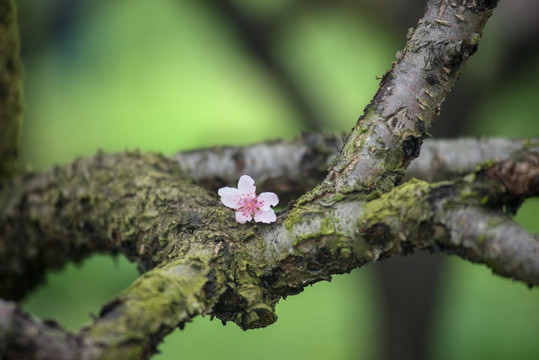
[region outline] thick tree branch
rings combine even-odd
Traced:
[[[59,269],[69,260],[77,262],[88,255],[97,252],[114,254],[121,251],[129,259],[138,263],[140,269],[145,271],[166,260],[185,253],[186,249],[197,250],[196,242],[204,243],[213,236],[212,232],[223,232],[220,228],[229,226],[227,209],[215,207],[219,204],[216,198],[191,183],[180,170],[177,163],[160,155],[133,152],[124,154],[106,155],[101,154],[91,159],[80,159],[69,165],[55,168],[38,176],[29,175],[15,180],[0,190],[0,252],[0,296],[9,299],[18,299],[30,288],[41,281],[46,269]]]
[[[21,99],[22,68],[19,49],[19,36],[17,24],[17,19],[15,7],[12,0],[0,0],[0,180],[15,174],[17,167],[17,145],[18,133],[22,110]]]
[[[537,192],[513,192],[512,176],[498,176],[507,168],[517,169],[530,185],[538,180],[538,157],[509,165],[507,161],[455,181],[432,184],[414,180],[367,201],[355,196],[333,204],[311,203],[289,214],[283,213],[275,225],[245,225],[240,227],[234,222],[232,213],[212,201],[205,203],[191,203],[190,196],[212,199],[201,189],[196,191],[187,184],[182,184],[176,194],[170,189],[157,195],[145,211],[123,214],[105,226],[110,230],[119,218],[134,227],[152,211],[167,212],[175,202],[178,207],[169,222],[152,227],[150,232],[154,243],[166,237],[167,249],[160,249],[148,239],[120,249],[129,257],[139,257],[140,263],[150,267],[160,255],[163,264],[150,270],[110,303],[104,306],[97,320],[77,335],[79,340],[73,353],[97,353],[99,358],[148,357],[164,335],[194,316],[210,312],[224,321],[234,321],[244,329],[265,326],[275,321],[274,307],[280,298],[300,292],[307,285],[388,257],[425,250],[455,253],[470,260],[485,263],[502,275],[512,277],[531,285],[539,285],[539,240],[526,233],[499,211],[505,198],[532,195]],[[164,187],[171,179],[178,179],[175,169],[160,167],[153,176],[160,179]],[[180,221],[186,215],[181,208],[186,205],[193,206],[189,224],[197,229],[192,232],[172,220]],[[7,334],[14,323],[10,317],[0,321]],[[201,211],[207,216],[217,213],[224,219],[206,222]],[[126,158],[139,168],[145,164],[132,154]],[[153,255],[151,262],[145,261],[144,247],[147,243]],[[72,338],[67,334],[58,337],[65,340],[67,346],[74,346]],[[113,155],[109,161],[101,160],[100,164],[119,165]],[[43,331],[58,331],[32,322],[29,326],[44,327]],[[15,351],[10,340],[2,351]],[[202,227],[206,232],[202,238],[196,238]],[[174,228],[177,232],[172,239],[167,236]],[[156,165],[151,157],[147,170]],[[133,179],[134,184],[144,181],[142,177]],[[65,201],[79,201],[66,195]],[[73,192],[86,192],[82,187]],[[468,216],[476,215],[478,222]],[[102,198],[93,201],[109,202]],[[129,191],[136,197],[131,185]]]
[[[210,313],[225,321],[233,321],[244,329],[267,326],[277,320],[273,309],[280,298],[300,292],[307,285],[388,257],[423,250],[450,252],[489,265],[497,272],[532,285],[539,285],[539,241],[517,227],[500,211],[509,204],[509,211],[526,197],[536,195],[539,170],[537,154],[531,154],[522,161],[512,159],[482,168],[463,178],[434,184],[413,180],[399,186],[410,161],[416,157],[432,120],[470,55],[475,51],[484,25],[497,1],[461,1],[457,3],[429,0],[426,13],[392,68],[383,78],[379,90],[362,117],[346,139],[342,150],[332,163],[327,178],[280,214],[275,224],[236,224],[232,211],[220,205],[215,193],[194,185],[181,169],[185,163],[158,155],[134,152],[83,159],[40,175],[28,175],[14,179],[0,188],[0,253],[0,290],[2,296],[12,299],[19,298],[36,284],[45,269],[61,267],[68,260],[79,260],[92,252],[123,253],[145,273],[121,294],[103,308],[98,318],[78,334],[71,335],[44,323],[28,320],[9,304],[0,301],[0,310],[7,315],[0,318],[0,352],[15,357],[23,350],[11,334],[25,335],[35,331],[55,340],[50,346],[41,340],[27,340],[46,349],[72,349],[72,358],[81,357],[109,359],[149,357],[166,334],[197,315]],[[478,224],[464,223],[471,231],[464,237],[460,227],[470,214],[478,214]],[[236,171],[246,171],[246,159],[231,155]],[[57,354],[47,353],[44,358],[58,358]],[[305,169],[295,172],[299,178]]]
[[[94,252],[116,253],[121,251],[130,259],[136,261],[142,270],[150,269],[164,260],[174,252],[178,238],[189,237],[202,227],[206,228],[205,236],[210,234],[208,224],[209,219],[222,221],[214,210],[207,210],[203,207],[219,205],[214,195],[195,196],[202,190],[187,182],[176,163],[162,156],[136,153],[100,155],[94,158],[78,160],[74,163],[63,167],[57,167],[46,173],[17,179],[12,184],[1,189],[0,200],[5,206],[0,209],[0,240],[2,244],[0,255],[0,290],[4,298],[15,299],[20,297],[30,288],[41,281],[45,269],[60,269],[67,260],[79,261],[87,255]],[[534,196],[537,190],[536,157],[530,155],[519,163],[509,159],[485,171],[504,191],[499,193],[484,192],[484,202],[499,207],[516,208],[525,197]],[[257,153],[266,151],[255,146],[247,148]],[[166,191],[172,191],[173,196],[167,199]],[[229,217],[225,209],[219,216]],[[183,243],[182,248],[192,247]],[[155,225],[158,218],[161,223]],[[517,149],[519,156],[522,149]],[[261,148],[268,146],[262,143]]]
[[[522,139],[484,138],[479,139],[471,138],[461,138],[459,139],[444,140],[436,139],[426,139],[422,147],[420,156],[411,163],[407,171],[407,176],[419,178],[428,181],[438,181],[456,178],[462,176],[475,170],[478,164],[504,160],[511,158],[523,158],[528,152],[535,153],[539,153],[539,138]]]
[[[418,156],[422,141],[426,136],[432,120],[439,111],[441,104],[459,76],[468,58],[476,51],[483,28],[498,1],[472,1],[450,2],[439,0],[427,2],[425,15],[419,22],[417,28],[411,32],[405,48],[397,54],[397,59],[392,68],[384,75],[377,93],[356,125],[348,135],[342,151],[329,171],[329,175],[316,192],[305,197],[307,201],[311,198],[334,192],[343,193],[357,192],[368,193],[375,190],[387,191],[401,182],[405,171],[411,160]]]

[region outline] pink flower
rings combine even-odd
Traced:
[[[277,205],[279,201],[277,195],[271,192],[264,192],[257,196],[255,190],[254,181],[249,175],[244,175],[239,178],[238,188],[224,187],[219,189],[218,193],[221,198],[222,203],[226,206],[236,210],[236,218],[237,222],[242,224],[250,220],[254,217],[255,222],[271,223],[276,221],[276,216],[274,210],[270,207]]]

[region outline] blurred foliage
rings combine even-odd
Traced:
[[[127,261],[124,257],[120,256],[114,258],[102,255],[95,255],[88,259],[80,266],[69,264],[59,273],[48,274],[46,283],[40,287],[24,300],[23,306],[26,310],[43,318],[58,320],[65,329],[75,331],[91,321],[92,317],[98,315],[102,305],[111,300],[114,295],[120,292],[135,280],[138,275],[135,265]]]
[[[26,50],[26,112],[21,137],[21,160],[30,168],[41,169],[82,156],[90,156],[100,148],[107,152],[136,148],[167,153],[215,145],[246,144],[273,138],[292,138],[307,128],[272,76],[249,57],[230,25],[205,2],[183,1],[80,1],[78,7],[71,1],[20,1],[22,24],[28,14],[28,42],[37,45]],[[224,359],[298,359],[373,359],[379,346],[392,346],[378,343],[378,294],[369,266],[350,275],[336,276],[331,283],[320,283],[278,304],[279,321],[268,328],[244,332],[231,323],[224,328],[220,322],[201,317],[167,337],[156,359],[203,359],[213,357]],[[349,130],[376,90],[379,81],[374,78],[384,74],[404,40],[404,33],[394,38],[385,25],[366,13],[348,11],[344,5],[309,9],[277,30],[275,49],[284,66],[310,98],[315,109],[326,118],[328,131]],[[535,359],[539,351],[535,338],[539,331],[539,292],[492,275],[488,269],[453,258],[448,263],[431,342],[433,359]],[[101,306],[137,277],[135,266],[124,259],[95,256],[78,267],[69,264],[63,272],[48,274],[48,282],[27,298],[22,306],[36,316],[55,319],[74,331],[91,320],[89,313],[98,314]],[[465,132],[476,135],[537,136],[537,107],[539,71],[523,74],[491,96],[482,100]],[[489,37],[488,28],[479,53],[472,58],[460,86],[466,86],[466,78],[488,82],[488,74],[497,70],[489,59],[496,54],[495,37]],[[261,17],[281,11],[291,0],[240,1],[253,16]],[[537,232],[538,200],[529,200],[516,217],[529,229]],[[57,15],[66,10],[68,16]]]
[[[116,1],[90,10],[70,36],[59,44],[54,42],[36,57],[27,60],[26,95],[27,101],[25,122],[22,129],[21,160],[35,168],[44,168],[56,163],[64,163],[76,156],[90,156],[99,148],[108,152],[134,148],[171,153],[175,151],[217,145],[251,143],[270,138],[293,138],[302,129],[294,110],[282,96],[272,78],[248,58],[223,21],[205,7],[203,3],[163,1],[157,3],[136,1],[129,5]],[[349,129],[360,113],[357,104],[366,104],[378,85],[374,75],[382,75],[392,58],[393,51],[383,47],[389,40],[381,34],[377,41],[369,35],[376,25],[366,21],[358,23],[349,15],[337,11],[329,14],[311,13],[285,30],[279,51],[307,90],[314,93],[315,102],[328,120],[328,129]],[[336,60],[343,61],[345,66],[333,67]],[[362,66],[353,66],[359,57]],[[338,93],[333,89],[349,89]],[[310,73],[301,70],[305,68],[311,69]]]

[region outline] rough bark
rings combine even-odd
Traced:
[[[436,183],[413,180],[401,184],[410,161],[416,158],[434,116],[462,70],[465,60],[475,51],[484,25],[497,1],[461,1],[428,1],[425,16],[411,33],[406,46],[382,80],[380,88],[363,115],[345,139],[340,153],[335,156],[334,140],[307,137],[297,143],[259,144],[239,152],[231,148],[166,157],[156,154],[130,152],[84,158],[41,174],[24,174],[0,185],[0,295],[6,299],[18,299],[39,282],[43,272],[95,252],[122,253],[137,263],[143,275],[104,307],[93,323],[76,334],[66,333],[58,325],[29,318],[11,303],[0,300],[0,352],[7,358],[82,359],[133,359],[150,357],[163,337],[195,316],[208,314],[248,329],[266,326],[276,321],[275,305],[281,298],[299,293],[307,285],[382,259],[422,250],[451,253],[490,266],[495,272],[531,285],[539,285],[539,240],[516,225],[507,213],[513,212],[525,198],[538,195],[539,157],[534,151],[537,142],[518,145],[526,156],[485,163],[467,176]],[[235,182],[234,174],[252,169],[261,175],[263,186],[289,181],[290,193],[301,188],[305,176],[321,178],[330,159],[329,171],[322,181],[279,214],[276,224],[237,224],[232,211],[221,205],[215,193],[194,183],[188,174],[197,180]],[[197,156],[207,157],[211,164],[213,155],[228,159],[228,166],[197,175]],[[296,168],[269,166],[269,156],[301,147],[290,160]],[[256,146],[272,148],[268,153]],[[427,162],[438,163],[441,156]]]
[[[411,160],[417,157],[423,140],[427,135],[431,122],[440,109],[442,103],[462,71],[463,67],[467,60],[477,49],[483,27],[490,16],[498,1],[465,1],[459,2],[427,1],[425,16],[420,20],[416,29],[410,29],[406,47],[397,53],[397,58],[392,68],[383,77],[378,91],[366,109],[364,114],[349,134],[341,152],[329,170],[330,174],[319,188],[323,192],[335,192],[342,193],[358,192],[369,193],[375,189],[384,192],[401,182],[405,171]]]
[[[539,169],[537,156],[518,162],[507,160],[463,179],[435,184],[414,180],[406,183],[385,194],[376,193],[367,202],[358,197],[331,204],[306,204],[301,212],[283,213],[276,225],[237,225],[231,212],[218,205],[216,197],[187,182],[178,187],[182,179],[172,161],[170,167],[156,167],[155,159],[131,154],[122,158],[132,166],[154,174],[133,179],[132,184],[151,183],[158,179],[163,190],[152,195],[149,201],[138,199],[137,190],[129,185],[125,192],[111,192],[105,185],[102,197],[91,201],[111,204],[126,201],[122,206],[131,210],[101,224],[104,233],[114,240],[109,248],[119,248],[129,256],[137,258],[148,271],[114,300],[103,307],[98,319],[76,336],[77,342],[65,334],[62,347],[72,346],[73,359],[83,354],[99,354],[97,358],[148,357],[165,334],[198,314],[212,314],[225,321],[233,321],[245,329],[269,325],[277,319],[273,309],[280,298],[299,293],[307,285],[387,257],[422,250],[452,252],[471,260],[486,263],[499,273],[535,285],[539,284],[539,241],[535,236],[528,234],[499,210],[511,198],[536,195]],[[82,224],[102,211],[99,204],[90,209],[74,206],[86,202],[86,193],[95,193],[92,184],[82,185],[76,181],[77,185],[65,193],[62,201]],[[24,320],[24,316],[3,303],[10,315],[1,322],[6,334],[11,334],[11,325]],[[122,166],[116,156],[104,157],[98,164],[105,175]],[[59,327],[33,323],[47,336],[56,336]],[[26,199],[34,198],[44,188],[42,183],[27,189]],[[142,239],[129,241],[132,232],[148,234]],[[150,215],[157,211],[164,222],[156,224]],[[509,183],[516,171],[519,175],[519,187]],[[190,228],[180,224],[184,216],[193,216],[187,220]],[[182,207],[194,205],[193,212],[184,213]],[[177,191],[167,188],[169,182],[175,182]],[[22,229],[32,227],[24,222],[15,228]],[[41,208],[43,204],[36,202],[27,206]],[[480,221],[472,221],[469,215],[475,213]],[[145,204],[144,209],[136,210],[135,204]],[[7,354],[14,350],[8,341]],[[142,232],[143,224],[153,224]],[[145,258],[143,254],[152,254],[151,258]],[[27,215],[19,220],[27,221]],[[71,244],[70,237],[64,243]]]

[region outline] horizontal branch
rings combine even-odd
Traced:
[[[5,224],[21,229],[46,225],[71,240],[70,231],[81,231],[72,222],[84,224],[81,228],[92,229],[99,225],[103,230],[93,232],[93,241],[106,244],[135,261],[147,272],[115,299],[103,307],[99,317],[79,334],[74,353],[98,353],[101,358],[116,358],[134,354],[138,357],[148,357],[166,334],[195,316],[210,313],[225,321],[233,321],[245,329],[267,326],[277,319],[274,309],[280,298],[299,293],[307,285],[382,259],[423,250],[446,252],[489,265],[497,273],[539,286],[539,242],[536,236],[527,234],[501,212],[504,202],[536,195],[539,178],[539,157],[531,154],[522,161],[506,160],[461,179],[433,184],[412,180],[384,194],[374,192],[368,200],[358,196],[348,196],[332,203],[315,202],[294,207],[280,214],[276,224],[236,224],[232,212],[220,205],[215,196],[185,181],[174,162],[164,157],[127,153],[82,160],[69,167],[52,171],[61,177],[71,174],[72,188],[62,188],[62,197],[49,188],[50,184],[31,179],[34,189],[27,188],[18,205],[10,198],[8,211],[2,213],[2,239],[9,240],[3,244],[12,246],[14,233],[6,232]],[[52,249],[48,237],[58,238],[53,231],[41,231],[32,238],[41,256],[46,257]],[[48,221],[39,222],[46,214],[45,209],[55,211],[57,202],[48,203],[52,198],[70,210],[52,227]],[[0,320],[0,330],[19,323],[8,317]],[[42,328],[45,333],[58,331],[44,323],[28,323]],[[71,347],[73,338],[67,334],[57,337]],[[1,351],[14,351],[15,344],[7,340]],[[117,183],[103,176],[115,170]],[[91,172],[100,186],[99,192],[88,176]],[[93,204],[91,208],[79,207],[89,201]],[[129,176],[120,174],[126,166]],[[160,183],[155,188],[147,185],[154,182]],[[99,194],[88,199],[88,193]],[[27,216],[39,212],[39,217]],[[12,275],[4,273],[2,279]]]
[[[115,254],[121,251],[129,260],[137,262],[140,270],[146,271],[188,249],[197,249],[196,242],[203,243],[222,227],[228,226],[224,219],[228,213],[224,208],[216,208],[218,202],[214,195],[194,185],[182,172],[177,163],[161,155],[134,152],[109,155],[99,154],[94,158],[80,159],[69,165],[54,168],[42,174],[27,175],[15,179],[0,189],[0,252],[0,297],[7,299],[19,299],[31,288],[42,281],[46,269],[61,269],[67,261],[78,261],[93,253],[104,253]]]
[[[539,285],[539,238],[526,232],[503,211],[510,202],[521,203],[525,198],[539,195],[539,155],[529,155],[524,161],[506,160],[460,179],[431,184],[416,180],[412,180],[379,197],[366,202],[359,199],[319,205],[308,204],[302,209],[294,209],[286,216],[282,226],[266,234],[268,256],[281,261],[284,273],[271,273],[277,289],[289,288],[292,293],[301,289],[304,284],[296,282],[298,278],[308,283],[320,280],[334,273],[345,272],[355,267],[399,254],[408,254],[418,250],[441,251],[451,254],[456,253],[466,259],[487,264],[498,274],[517,279],[529,285]],[[518,169],[518,177],[509,169]],[[337,259],[340,269],[333,263]]]
[[[7,204],[0,209],[0,241],[3,245],[0,254],[0,296],[9,299],[18,299],[29,289],[42,281],[46,269],[59,269],[68,261],[79,261],[89,254],[97,252],[112,254],[122,252],[130,259],[137,262],[142,270],[150,269],[162,260],[160,253],[169,247],[163,239],[155,239],[156,229],[167,230],[167,226],[190,226],[189,235],[197,228],[195,219],[208,217],[196,212],[203,208],[191,202],[194,195],[183,194],[191,201],[179,206],[180,200],[158,201],[169,188],[178,196],[177,188],[181,185],[183,191],[201,192],[198,188],[188,184],[177,163],[162,156],[136,153],[101,155],[94,158],[81,159],[63,167],[56,167],[48,172],[20,177],[0,189],[0,203]],[[221,184],[224,176],[233,178],[230,183],[237,181],[236,172],[260,175],[259,188],[272,190],[281,193],[313,184],[320,179],[313,174],[318,171],[323,176],[322,168],[331,157],[322,145],[334,145],[335,139],[310,135],[292,142],[273,142],[244,147],[219,148],[214,152],[207,150],[177,154],[174,159],[200,182],[208,184]],[[535,141],[490,139],[485,140],[469,140],[426,141],[425,156],[417,159],[422,165],[418,167],[418,174],[430,163],[441,173],[454,175],[464,169],[475,167],[469,160],[460,161],[456,158],[486,160],[496,156],[520,156]],[[242,156],[244,167],[239,170],[230,163]],[[171,229],[164,237],[173,237],[181,232]],[[209,196],[203,202],[216,205],[216,199]],[[271,184],[296,184],[272,189]],[[290,160],[292,167],[285,167],[286,162],[280,162],[286,158]],[[465,153],[458,156],[460,148],[471,153],[469,157]],[[152,224],[158,218],[163,224]],[[516,172],[516,180],[524,178]],[[277,163],[273,168],[270,158]],[[232,173],[224,169],[236,169]],[[216,166],[222,162],[226,167]]]
[[[457,253],[463,258],[476,262],[486,263],[496,274],[524,282],[530,285],[539,285],[539,235],[529,233],[519,225],[505,215],[491,212],[479,207],[462,207],[457,209],[446,209],[438,212],[436,219],[447,228],[451,236],[447,242],[441,243]]]
[[[413,177],[432,182],[453,179],[474,171],[479,164],[487,162],[492,163],[512,158],[517,159],[522,158],[528,153],[539,153],[539,138],[517,139],[491,138],[460,138],[458,139],[426,139],[421,148],[421,152],[418,158],[412,161],[407,170],[407,177]]]
[[[332,135],[306,134],[292,141],[271,141],[245,146],[235,146],[217,147],[176,153],[173,157],[184,171],[201,186],[214,190],[226,185],[234,184],[241,175],[247,174],[256,179],[259,188],[274,191],[282,198],[290,200],[311,189],[326,177],[328,167],[336,157],[343,143],[341,136]],[[488,161],[495,161],[521,157],[528,152],[539,152],[539,139],[468,138],[458,139],[425,139],[419,157],[412,161],[407,171],[407,177],[433,181],[438,181],[452,179],[474,171],[478,164]]]
[[[337,155],[343,143],[342,136],[333,136],[314,134],[304,134],[293,141],[276,140],[245,146],[233,146],[217,147],[176,153],[173,157],[179,163],[181,168],[198,184],[210,189],[215,190],[223,186],[236,183],[241,175],[247,174],[256,179],[258,189],[268,189],[279,194],[279,197],[285,201],[291,200],[311,189],[325,177],[330,163]]]

